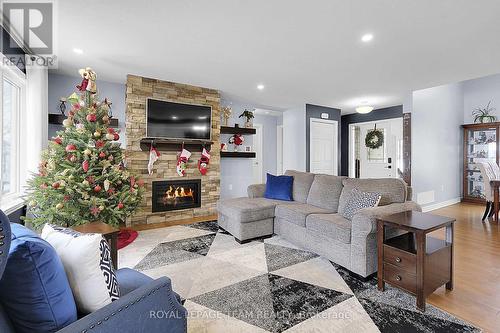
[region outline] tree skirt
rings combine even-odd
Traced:
[[[134,230],[128,229],[123,229],[119,231],[117,245],[118,249],[121,249],[132,243],[137,237],[138,236],[138,232]]]

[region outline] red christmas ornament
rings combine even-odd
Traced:
[[[67,153],[68,152],[71,152],[76,151],[76,146],[72,144],[68,144],[65,149]]]
[[[119,202],[117,206],[119,210],[120,209],[123,209],[124,208],[124,204],[121,202]]]
[[[100,185],[96,185],[94,188],[94,192],[100,192],[102,188],[101,187]]]
[[[104,146],[104,142],[101,140],[97,140],[95,144],[96,148],[102,148]]]
[[[112,128],[108,128],[107,131],[109,134],[114,134],[115,132],[116,131]]]
[[[60,187],[60,183],[58,182],[54,182],[52,185],[52,186],[54,189],[58,189]]]
[[[69,195],[65,195],[63,199],[65,201],[69,201],[70,200],[70,196]]]
[[[115,189],[114,188],[110,188],[107,192],[109,196],[113,195],[115,193]]]
[[[62,143],[62,138],[58,136],[54,138],[54,142],[57,144],[61,145]]]
[[[43,183],[40,185],[41,190],[42,189],[46,189],[48,187],[47,184]]]
[[[101,158],[105,158],[106,156],[107,155],[103,152],[100,152],[99,157]]]
[[[82,167],[85,173],[86,172],[87,172],[89,168],[89,162],[88,160],[84,160],[82,163]]]
[[[74,105],[73,103],[73,108],[78,111],[79,109],[80,111],[80,106],[81,108],[80,104],[76,103]]]
[[[130,187],[133,188],[135,184],[135,178],[136,177],[132,176],[130,178]]]
[[[119,140],[120,136],[119,138],[119,134],[115,133],[114,134],[114,141],[115,141]]]
[[[97,119],[95,114],[89,114],[86,116],[86,120],[90,122],[95,122]]]

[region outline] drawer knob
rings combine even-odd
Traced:
[[[395,261],[398,263],[402,262],[401,261],[401,258],[400,257],[396,257]]]
[[[397,281],[401,281],[401,276],[397,275],[396,274],[396,279]]]

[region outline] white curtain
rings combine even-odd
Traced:
[[[27,54],[26,62],[31,64],[26,69],[26,110],[24,119],[25,131],[26,134],[21,136],[25,141],[22,147],[26,147],[25,155],[26,157],[25,169],[27,178],[29,178],[30,174],[37,171],[40,158],[40,154],[42,150],[46,149],[48,142],[48,70],[46,66],[35,65],[36,61],[30,61],[29,57],[34,57]]]

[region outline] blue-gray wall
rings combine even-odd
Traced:
[[[126,89],[124,84],[110,82],[97,80],[98,93],[100,101],[107,97],[112,103],[112,107],[113,117],[118,119],[119,123],[119,128],[121,132],[120,142],[124,148],[125,144],[125,97]],[[67,97],[76,91],[76,85],[80,84],[81,79],[78,75],[73,76],[54,74],[49,74],[48,79],[48,109],[50,113],[60,114],[59,107],[59,101],[61,97]],[[53,137],[57,131],[62,129],[62,126],[49,124],[49,138]],[[69,111],[69,105],[66,112]]]
[[[356,113],[344,115],[341,118],[341,152],[340,156],[341,164],[341,171],[340,175],[344,176],[348,176],[349,170],[349,126],[350,124],[382,120],[396,118],[403,116],[403,108],[402,104],[397,106],[389,107],[385,108],[377,109],[367,114],[362,114]]]
[[[227,198],[247,196],[247,187],[254,183],[252,164],[252,159],[244,158],[221,158],[221,168],[220,191],[221,198]],[[283,122],[281,117],[256,114],[253,123],[263,125],[262,141],[263,153],[262,159],[263,165],[263,176],[265,180],[266,173],[276,174],[277,170],[277,125]],[[231,105],[233,112],[232,117],[229,121],[229,125],[233,126],[237,122],[242,128],[244,123],[243,118],[238,118],[245,108],[252,110],[255,106],[222,99],[222,106]],[[249,145],[253,147],[253,135],[244,135],[245,141],[242,146]],[[225,134],[221,134],[221,143],[227,143],[231,135]]]
[[[462,172],[462,138],[460,125],[463,124],[463,85],[459,83],[415,91],[413,93],[412,128],[412,182],[414,199],[425,207],[440,204],[447,204],[458,202],[461,196]]]

